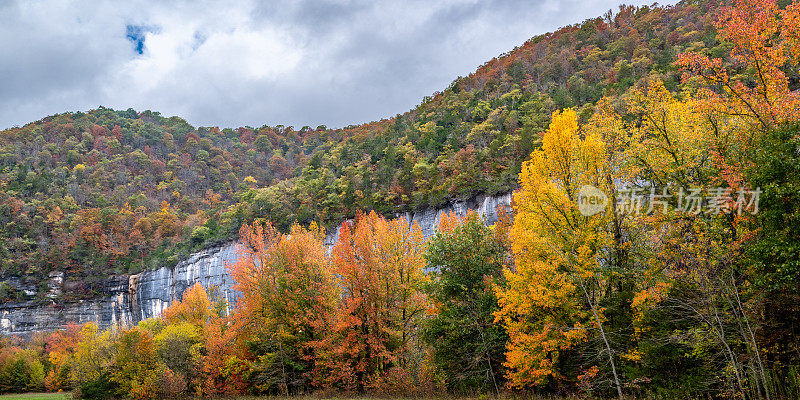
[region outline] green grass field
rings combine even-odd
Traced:
[[[56,400],[71,399],[72,397],[70,393],[28,393],[24,394],[16,394],[0,395],[0,400]]]

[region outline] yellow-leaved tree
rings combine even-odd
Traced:
[[[767,376],[746,301],[742,301],[741,290],[747,283],[742,274],[741,263],[751,234],[747,222],[754,210],[747,202],[753,200],[752,194],[744,197],[749,185],[744,179],[745,171],[754,168],[751,141],[760,135],[753,118],[767,121],[779,115],[719,111],[741,108],[744,97],[735,99],[720,97],[712,102],[706,97],[670,93],[661,81],[651,80],[646,86],[633,92],[628,112],[638,118],[624,126],[629,141],[623,155],[631,180],[670,190],[664,198],[664,209],[629,224],[639,231],[637,261],[647,279],[637,282],[637,292],[631,305],[636,310],[633,323],[638,343],[650,342],[648,346],[640,346],[626,358],[632,361],[648,357],[645,347],[658,348],[660,342],[692,346],[695,351],[716,352],[720,361],[714,368],[732,393],[744,393],[751,384],[759,396],[770,397]],[[679,342],[655,336],[654,321],[665,320],[678,321],[687,317],[699,321],[693,328],[696,339]],[[779,93],[765,90],[763,103]],[[736,352],[743,348],[746,356]]]
[[[612,209],[589,216],[582,214],[577,207],[578,193],[597,195],[596,199],[603,199],[600,192],[613,193],[609,153],[601,131],[593,128],[580,133],[576,112],[570,108],[560,112],[555,112],[548,130],[544,134],[541,149],[533,152],[531,160],[523,164],[520,176],[521,189],[515,194],[516,214],[510,233],[516,262],[516,268],[505,270],[506,286],[497,289],[500,309],[495,315],[508,331],[507,358],[508,377],[512,386],[520,388],[543,385],[561,380],[560,366],[562,354],[588,339],[590,330],[596,328],[603,343],[603,352],[612,372],[614,384],[621,397],[621,389],[612,350],[603,327],[604,317],[598,303],[607,287],[602,271],[609,258],[605,251],[614,247],[613,220],[616,214]],[[588,184],[596,189],[586,191]]]

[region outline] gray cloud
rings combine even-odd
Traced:
[[[0,1],[0,108],[0,129],[29,122],[55,113],[90,109],[100,105],[121,109],[154,110],[166,115],[179,115],[195,125],[258,126],[265,124],[343,126],[387,117],[410,110],[424,96],[448,86],[457,77],[471,73],[482,63],[513,48],[533,36],[616,9],[618,0],[575,0],[489,1],[461,0],[400,2],[331,0],[287,2],[188,2],[133,1],[122,5],[117,2]],[[143,41],[139,54],[136,41]]]

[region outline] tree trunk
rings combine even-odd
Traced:
[[[588,303],[593,313],[595,320],[597,323],[603,340],[608,353],[617,392],[620,399],[622,399],[623,395],[615,364],[612,350],[608,341],[602,324],[599,318],[599,315],[594,304],[591,299],[582,278],[578,276],[579,283],[586,297]]]

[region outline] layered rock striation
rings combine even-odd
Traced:
[[[54,299],[47,306],[33,300],[10,302],[0,305],[0,333],[23,335],[60,329],[70,323],[80,324],[93,322],[102,327],[131,325],[148,318],[157,317],[173,302],[180,299],[186,290],[197,282],[215,291],[217,295],[226,300],[230,309],[236,300],[237,294],[233,288],[234,282],[228,272],[227,265],[236,262],[238,245],[233,241],[206,248],[193,254],[173,267],[164,267],[134,275],[122,275],[111,277],[103,282],[100,295],[94,299],[69,302],[61,304],[55,301],[63,291],[69,290],[64,274],[60,272],[51,273],[46,286],[41,290],[46,290],[45,298]],[[503,207],[509,208],[511,201],[511,193],[494,196],[479,196],[464,200],[454,200],[441,207],[433,207],[396,215],[411,224],[418,225],[425,237],[433,235],[440,219],[446,212],[464,216],[469,210],[474,210],[484,217],[487,224],[493,224],[499,220],[499,210]],[[8,278],[5,283],[20,290],[26,297],[33,298],[39,297],[37,287],[24,285],[14,278]],[[336,227],[325,237],[325,244],[330,247],[337,241],[340,227]]]

